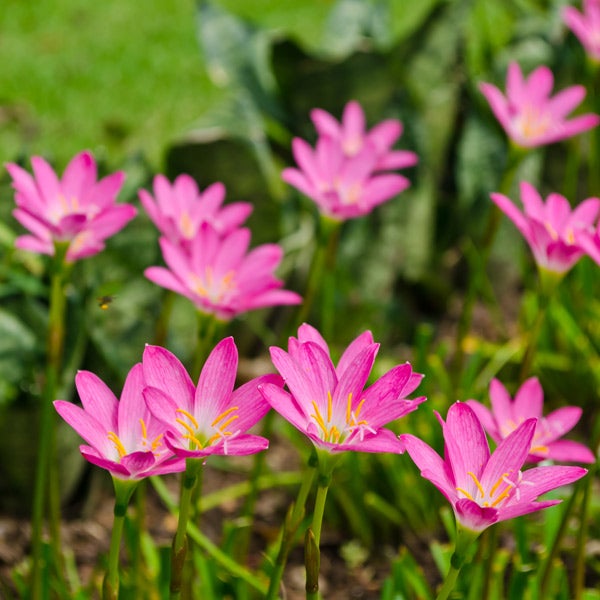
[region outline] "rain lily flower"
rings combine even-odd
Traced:
[[[164,437],[166,446],[181,458],[203,458],[210,455],[245,455],[258,452],[268,447],[268,440],[263,437],[245,433],[267,413],[270,407],[258,390],[259,385],[268,384],[277,387],[283,385],[281,378],[273,374],[258,377],[234,390],[238,361],[238,353],[233,338],[229,337],[216,344],[203,367],[196,387],[182,364],[170,351],[158,346],[146,346],[143,357],[144,378],[147,384],[144,394],[147,405],[154,415],[166,425],[168,430]]]
[[[514,62],[509,65],[507,77],[506,96],[494,85],[487,83],[480,83],[480,89],[486,98],[493,112],[508,136],[517,146],[528,148],[549,144],[573,136],[597,126],[600,121],[600,117],[595,114],[587,114],[567,119],[572,110],[582,102],[586,94],[584,86],[571,86],[550,97],[554,81],[553,73],[547,67],[542,66],[533,71],[528,78],[524,78],[519,65]]]
[[[312,441],[316,448],[331,453],[349,451],[402,453],[404,448],[397,435],[382,426],[415,410],[426,399],[422,397],[413,400],[405,399],[420,383],[422,375],[414,373],[409,362],[394,367],[365,390],[364,388],[374,363],[379,344],[374,343],[371,332],[367,331],[358,336],[347,348],[336,366],[332,362],[327,344],[318,331],[304,323],[299,329],[298,338],[290,337],[288,351],[272,346],[270,352],[273,363],[283,378],[289,391],[270,384],[262,384],[260,389],[266,399],[275,410]]]
[[[584,445],[574,441],[558,439],[574,427],[581,417],[582,409],[574,406],[560,408],[550,413],[547,417],[543,417],[543,389],[537,377],[532,377],[523,383],[517,392],[513,401],[505,387],[497,379],[493,379],[490,385],[489,392],[492,410],[474,400],[467,401],[479,419],[484,428],[496,443],[499,443],[509,435],[522,423],[528,419],[535,418],[537,422],[528,458],[528,462],[537,462],[547,459],[562,461],[590,463],[596,462],[593,453]]]
[[[561,194],[551,193],[544,202],[535,188],[527,182],[521,182],[520,187],[524,213],[519,210],[509,198],[499,193],[492,193],[491,198],[496,204],[513,222],[528,243],[540,268],[560,274],[568,272],[585,252],[584,248],[580,245],[581,234],[592,231],[600,210],[600,198],[588,198],[572,211],[569,202]]]
[[[586,469],[568,466],[544,466],[521,471],[529,454],[536,428],[536,419],[528,419],[522,423],[499,444],[491,455],[483,427],[473,410],[466,403],[456,402],[448,411],[446,423],[438,416],[443,429],[445,451],[443,460],[431,447],[415,436],[406,434],[400,436],[410,456],[421,471],[421,475],[433,483],[451,503],[458,523],[467,530],[479,533],[492,524],[536,511],[557,504],[560,500],[537,501],[538,496],[563,485],[570,484],[585,475]]]
[[[189,251],[165,238],[159,240],[167,267],[151,267],[145,270],[145,276],[155,283],[190,299],[201,312],[215,315],[218,319],[227,320],[242,312],[269,306],[293,304],[298,304],[301,300],[300,296],[293,292],[281,289],[282,281],[276,278],[273,272],[282,259],[282,248],[276,244],[264,244],[247,252],[250,240],[250,230],[241,227],[222,237],[209,223],[203,223],[190,243]]]
[[[579,12],[575,7],[564,7],[562,14],[563,21],[579,39],[589,57],[595,61],[600,62],[600,0],[583,0],[583,13]]]
[[[124,227],[136,214],[136,208],[128,204],[116,205],[115,200],[124,180],[124,173],[118,172],[97,181],[97,170],[95,161],[90,152],[82,152],[72,159],[60,180],[50,166],[43,158],[36,156],[32,157],[33,176],[16,164],[8,163],[7,169],[13,180],[16,205],[13,215],[30,233],[17,238],[16,247],[43,254],[54,255],[56,242],[69,244],[65,259],[70,262],[96,254],[104,248],[104,241]]]
[[[319,136],[330,138],[339,144],[344,155],[349,158],[358,154],[366,144],[370,144],[378,159],[374,170],[385,170],[406,168],[416,165],[418,161],[417,155],[411,151],[395,150],[390,149],[403,133],[403,125],[399,120],[391,119],[383,121],[367,132],[364,111],[357,101],[351,101],[346,104],[340,123],[329,113],[319,108],[311,110],[311,118]]]
[[[357,103],[351,103],[346,107],[341,125],[327,112],[317,109],[311,114],[319,135],[315,149],[302,139],[296,137],[292,143],[292,152],[299,168],[285,168],[281,176],[284,180],[312,199],[323,214],[335,220],[341,221],[367,214],[376,206],[399,194],[411,184],[403,175],[381,171],[412,166],[418,161],[413,152],[391,151],[391,147],[403,130],[399,121],[385,121],[368,132],[365,132],[363,111]]]
[[[185,461],[178,459],[164,444],[165,426],[150,414],[143,397],[144,382],[141,364],[136,364],[128,373],[119,402],[103,381],[90,371],[77,372],[75,382],[83,408],[66,401],[58,400],[53,403],[60,416],[89,444],[80,446],[81,453],[89,462],[109,471],[117,479],[138,480],[148,476],[183,471],[185,467]]]
[[[200,193],[196,181],[187,174],[177,176],[172,185],[164,175],[157,175],[153,182],[154,197],[145,190],[139,190],[139,198],[145,210],[163,236],[175,244],[189,243],[195,236],[201,224],[206,222],[211,224],[220,235],[224,235],[241,226],[252,211],[252,204],[239,202],[222,207],[225,196],[225,186],[221,183],[214,183]]]

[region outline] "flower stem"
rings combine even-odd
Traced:
[[[306,501],[314,480],[316,461],[316,454],[313,453],[309,459],[308,468],[301,483],[295,503],[290,506],[282,528],[280,544],[273,571],[269,584],[266,600],[275,600],[278,596],[281,581],[289,553],[294,543],[301,523],[305,513],[305,507]]]
[[[219,330],[220,321],[214,315],[198,311],[198,334],[196,350],[193,365],[191,372],[193,378],[197,381],[203,365],[210,352],[211,347],[214,343]]]
[[[60,569],[61,555],[60,532],[60,501],[55,442],[56,415],[52,403],[55,399],[62,362],[65,330],[65,304],[64,283],[67,271],[65,259],[68,244],[56,244],[54,260],[52,266],[48,327],[46,375],[42,397],[41,414],[36,477],[34,489],[32,519],[32,543],[33,565],[31,591],[33,600],[42,598],[42,572],[45,567],[43,556],[43,524],[46,511],[49,517],[52,553],[58,573]]]
[[[471,560],[472,553],[475,548],[474,543],[480,533],[469,530],[457,525],[455,550],[451,558],[450,567],[443,584],[435,600],[447,600],[454,588],[460,572],[464,564]]]
[[[198,479],[198,473],[202,463],[196,459],[186,459],[186,471],[183,473],[181,482],[178,524],[172,547],[171,562],[171,572],[170,595],[171,600],[179,600],[181,594],[181,590],[183,578],[183,571],[187,553],[188,542],[186,532],[188,523],[192,509],[192,495]]]
[[[319,224],[319,229],[317,245],[310,268],[306,290],[304,296],[304,300],[300,308],[297,325],[300,325],[308,319],[313,304],[320,286],[324,286],[324,296],[321,308],[321,329],[326,336],[327,330],[331,328],[334,310],[333,295],[335,291],[334,276],[335,266],[341,223],[326,217],[321,217]]]
[[[307,532],[305,540],[306,595],[306,600],[318,600],[319,596],[319,582],[318,582],[320,567],[320,541],[323,517],[326,499],[331,478],[331,468],[320,466],[317,481],[317,491],[312,522],[311,526]]]

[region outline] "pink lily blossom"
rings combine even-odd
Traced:
[[[153,182],[154,197],[144,189],[139,191],[139,198],[145,210],[163,236],[175,244],[188,244],[195,236],[201,224],[209,222],[220,235],[225,235],[242,225],[253,209],[250,203],[236,202],[222,208],[225,197],[225,186],[219,182],[210,185],[201,194],[195,180],[187,174],[177,176],[172,185],[164,175],[157,175]]]
[[[563,21],[579,39],[589,57],[595,61],[600,62],[600,0],[583,0],[583,13],[579,12],[576,8],[569,6],[564,8],[562,12]]]
[[[446,423],[437,415],[442,426],[445,445],[444,459],[428,445],[414,435],[406,434],[400,436],[410,456],[420,470],[422,476],[432,482],[452,505],[458,523],[468,530],[480,532],[495,523],[530,513],[557,504],[560,500],[536,501],[539,496],[558,487],[572,483],[587,473],[585,468],[568,466],[544,466],[522,471],[523,465],[528,457],[536,427],[536,419],[528,419],[522,423],[498,445],[491,455],[483,427],[474,412],[466,403],[456,402],[448,411]]]
[[[138,480],[148,476],[184,471],[186,462],[177,458],[164,444],[164,435],[166,428],[160,421],[153,417],[147,408],[143,396],[144,382],[141,362],[130,370],[123,387],[120,402],[104,382],[91,372],[81,371],[77,373],[75,382],[83,408],[66,401],[58,400],[53,403],[60,416],[90,445],[80,445],[80,451],[89,462],[109,471],[115,478],[127,480]]]
[[[509,198],[499,193],[492,193],[491,198],[502,211],[510,218],[529,244],[538,265],[543,269],[561,274],[572,268],[585,252],[580,243],[581,235],[592,231],[600,210],[600,198],[588,198],[572,211],[568,200],[560,194],[551,193],[544,202],[535,188],[527,182],[521,182],[520,187],[524,213],[519,210]]]
[[[528,78],[524,78],[519,65],[514,62],[509,65],[507,77],[506,96],[495,86],[489,83],[480,83],[480,89],[486,98],[493,112],[508,136],[519,147],[530,148],[545,145],[573,136],[597,126],[600,121],[599,115],[590,113],[567,119],[570,112],[582,102],[586,94],[585,88],[580,85],[568,87],[551,97],[554,80],[551,70],[544,66],[539,67],[532,72]]]
[[[265,450],[268,446],[268,440],[263,437],[246,433],[252,427],[267,413],[270,407],[258,390],[258,385],[267,384],[277,387],[284,385],[279,376],[270,374],[257,377],[234,390],[238,361],[238,352],[232,337],[227,337],[217,344],[205,362],[196,387],[178,358],[162,347],[148,345],[144,351],[143,362],[144,375],[147,386],[144,393],[147,405],[154,415],[166,425],[168,430],[164,438],[166,446],[181,458],[202,458],[212,455],[246,455]]]
[[[528,419],[535,418],[537,422],[527,462],[538,462],[547,459],[561,461],[589,463],[596,462],[593,453],[584,445],[575,441],[559,439],[566,433],[572,429],[581,417],[582,409],[574,406],[560,408],[550,413],[547,417],[542,416],[544,397],[542,386],[536,377],[532,377],[523,383],[512,400],[507,390],[498,379],[493,379],[490,385],[489,392],[491,403],[491,410],[479,402],[472,400],[467,401],[479,419],[484,428],[496,443],[499,443],[509,435],[522,423]]]
[[[54,255],[56,243],[69,243],[65,259],[70,262],[96,254],[104,248],[104,241],[122,229],[136,214],[136,208],[128,204],[116,204],[115,199],[124,181],[124,173],[118,172],[97,181],[97,170],[95,161],[90,152],[82,152],[71,160],[60,180],[50,166],[43,158],[36,156],[32,157],[33,176],[15,163],[5,165],[14,182],[16,207],[12,215],[31,233],[17,238],[16,247],[43,254]]]
[[[392,120],[384,121],[368,132],[365,131],[364,114],[357,102],[351,102],[346,107],[341,124],[323,110],[316,109],[311,113],[319,136],[314,150],[305,140],[296,137],[292,143],[292,152],[299,168],[285,168],[281,178],[314,201],[323,214],[335,220],[340,221],[368,214],[375,207],[404,191],[411,184],[405,176],[384,171],[412,166],[418,162],[415,153],[404,151],[392,151],[391,147],[402,132],[402,124],[398,121]]]
[[[278,244],[265,244],[248,251],[250,232],[247,228],[239,228],[221,237],[210,223],[203,223],[190,243],[189,250],[162,237],[159,241],[167,267],[151,267],[145,270],[146,277],[158,285],[174,291],[190,299],[200,311],[213,315],[222,320],[228,320],[240,313],[268,306],[297,304],[302,300],[299,295],[291,291],[280,289],[283,283],[272,274],[281,261],[283,252]]]
[[[346,157],[350,158],[358,154],[366,144],[370,144],[378,159],[375,166],[375,170],[385,170],[406,168],[416,165],[418,161],[417,155],[413,152],[400,150],[392,150],[392,147],[401,136],[403,131],[403,124],[397,119],[388,119],[374,126],[370,131],[366,130],[365,114],[360,104],[356,101],[351,101],[346,104],[340,123],[329,113],[319,108],[311,110],[311,118],[319,136],[329,138],[338,143]]]
[[[331,360],[328,345],[316,329],[304,323],[298,330],[298,338],[290,337],[287,352],[277,347],[270,347],[272,362],[284,379],[289,391],[273,385],[264,384],[259,388],[270,405],[295,427],[309,438],[316,447],[330,453],[350,451],[403,453],[404,448],[397,435],[382,426],[415,410],[425,397],[410,400],[405,397],[414,391],[422,379],[422,375],[413,372],[410,363],[395,366],[365,390],[364,388],[374,363],[379,344],[374,343],[371,332],[365,331],[350,344],[341,357],[336,367]]]

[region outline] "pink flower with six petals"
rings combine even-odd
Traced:
[[[81,453],[89,462],[109,471],[116,479],[137,480],[149,476],[184,471],[186,462],[179,459],[165,446],[163,438],[166,428],[162,423],[153,417],[147,408],[143,396],[144,382],[141,364],[136,364],[128,373],[119,402],[105,383],[89,371],[78,371],[75,381],[83,408],[66,401],[58,400],[53,403],[60,416],[89,444],[80,446]]]
[[[501,442],[491,455],[483,428],[476,415],[466,403],[456,402],[448,411],[446,423],[438,416],[443,429],[445,452],[443,460],[431,447],[415,436],[406,434],[400,436],[410,456],[421,471],[421,475],[433,483],[452,505],[457,521],[466,529],[479,533],[494,523],[517,517],[557,504],[560,500],[537,501],[538,496],[563,485],[570,484],[586,474],[586,469],[567,466],[544,466],[521,471],[529,453],[536,426],[536,419],[527,419]]]
[[[581,236],[592,231],[600,210],[600,198],[588,198],[572,211],[566,198],[556,193],[550,194],[544,202],[535,188],[527,182],[521,182],[520,187],[524,213],[519,210],[509,198],[499,193],[492,193],[491,198],[502,211],[510,218],[529,244],[539,268],[558,273],[564,273],[573,267],[585,252],[580,243]]]
[[[391,147],[402,132],[400,121],[386,120],[368,132],[365,131],[364,114],[357,102],[350,102],[345,108],[342,123],[338,123],[330,114],[316,108],[311,114],[319,135],[315,149],[302,139],[296,137],[292,143],[293,154],[299,168],[285,168],[281,176],[284,180],[312,199],[324,215],[336,220],[344,220],[368,214],[373,208],[405,190],[411,184],[407,178],[399,174],[382,172],[384,170],[403,168],[415,165],[418,159],[414,153],[403,151],[392,151]]]
[[[222,207],[225,196],[225,186],[218,182],[208,186],[201,194],[195,180],[187,174],[177,176],[172,185],[164,175],[157,175],[153,182],[154,197],[144,189],[139,191],[140,202],[162,235],[175,244],[189,244],[196,234],[202,223],[210,223],[220,235],[225,235],[242,225],[253,209],[249,203],[238,202]]]
[[[167,267],[151,267],[145,270],[146,277],[158,285],[174,291],[190,299],[200,311],[211,314],[222,320],[227,320],[242,312],[269,306],[295,304],[301,302],[301,297],[294,292],[280,289],[283,283],[272,274],[282,259],[282,248],[275,244],[264,244],[247,252],[250,240],[250,231],[245,228],[239,228],[222,237],[209,223],[203,223],[190,243],[189,250],[164,238],[159,240]]]
[[[513,401],[505,387],[496,378],[491,381],[489,392],[492,410],[474,400],[467,401],[479,419],[484,428],[497,444],[509,435],[522,423],[528,419],[535,418],[537,422],[528,459],[529,462],[537,462],[547,459],[562,461],[590,463],[596,462],[593,453],[584,445],[574,441],[559,439],[574,427],[581,417],[582,409],[574,406],[560,408],[550,413],[547,417],[543,417],[543,390],[537,378],[533,377],[523,383],[517,392]]]
[[[115,199],[123,183],[124,173],[118,172],[97,181],[97,169],[93,156],[88,152],[82,152],[72,159],[60,180],[47,162],[42,157],[32,156],[33,176],[16,164],[8,163],[7,169],[13,180],[17,207],[12,214],[32,234],[18,237],[16,247],[43,254],[54,255],[55,242],[68,242],[66,260],[70,262],[96,254],[104,248],[104,241],[124,227],[136,214],[136,208],[128,204],[116,204]]]
[[[287,385],[289,392],[267,383],[259,388],[274,409],[311,440],[316,447],[331,453],[350,451],[403,453],[404,449],[397,435],[382,426],[415,410],[426,399],[422,397],[413,400],[405,399],[420,383],[422,375],[414,373],[409,363],[394,367],[365,390],[364,387],[371,371],[379,347],[368,330],[356,338],[344,352],[336,368],[331,361],[328,345],[316,329],[304,323],[298,330],[298,338],[290,337],[288,352],[275,346],[270,349],[272,361]]]
[[[283,385],[279,376],[271,374],[258,377],[233,390],[237,374],[238,354],[233,338],[229,337],[216,344],[203,367],[196,387],[180,361],[169,350],[156,346],[146,346],[143,357],[144,378],[147,384],[144,394],[148,408],[168,429],[164,439],[169,449],[180,457],[189,458],[203,458],[210,455],[245,455],[262,451],[268,447],[268,439],[247,433],[271,408],[258,391],[258,385],[267,384],[275,386]]]
[[[568,114],[582,102],[586,94],[585,88],[579,85],[569,87],[550,97],[554,81],[553,73],[545,66],[537,67],[528,78],[524,78],[519,65],[514,62],[509,65],[507,77],[506,96],[494,85],[487,83],[480,83],[480,89],[488,101],[493,112],[508,136],[518,146],[529,148],[549,144],[573,136],[597,126],[600,121],[600,117],[595,114],[587,114],[567,119]]]

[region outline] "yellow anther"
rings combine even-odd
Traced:
[[[312,404],[314,408],[315,412],[316,413],[311,415],[315,420],[319,426],[322,430],[325,436],[329,435],[328,434],[328,431],[325,423],[318,407],[315,401],[313,399]]]
[[[328,398],[327,403],[327,421],[330,422],[332,417],[332,396],[330,391],[328,391],[327,394]]]
[[[490,497],[494,496],[499,487],[503,482],[506,483],[506,479],[504,478],[508,477],[509,473],[507,472],[508,473],[503,473],[491,489],[490,492]]]
[[[151,447],[153,451],[155,450],[162,445],[161,439],[162,440],[163,435],[161,432],[152,442]]]
[[[466,473],[471,477],[478,489],[482,497],[486,496],[485,495],[484,489],[478,479],[473,472],[470,471]]]
[[[237,410],[239,410],[239,406],[233,406],[223,412],[211,423],[211,427],[215,427],[219,421],[225,419],[228,415]],[[231,421],[227,421],[228,424]],[[220,426],[223,427],[227,425],[225,425]]]
[[[195,437],[196,432],[193,428],[182,419],[178,418],[175,418],[176,422],[178,423],[187,430],[189,435],[193,437],[194,435]],[[184,437],[189,437],[186,435],[184,435]]]
[[[228,425],[234,421],[239,418],[239,415],[233,415],[218,428],[224,433],[228,433],[224,431],[227,427]]]
[[[197,420],[195,419],[193,415],[186,410],[181,408],[179,408],[174,412],[182,414],[189,419],[195,429],[198,429],[199,427]]]
[[[457,491],[462,493],[463,494],[470,500],[474,502],[475,502],[474,498],[472,497],[470,493],[465,490],[461,488],[457,487],[456,489]]]
[[[357,420],[360,414],[360,413],[365,401],[365,399],[362,399],[359,403],[356,409],[355,413],[355,417]]]
[[[203,447],[202,443],[192,434],[187,434],[183,436],[184,438],[189,440],[195,444],[200,449],[204,448]]]
[[[146,425],[143,419],[140,418],[140,423],[142,431],[142,436],[144,440],[147,438],[147,430]]]
[[[544,455],[548,453],[550,449],[546,446],[540,445],[536,446],[535,446],[530,449],[530,453],[535,454],[540,454]]]
[[[508,497],[513,486],[508,486],[496,499],[492,504],[492,508],[498,505],[501,501]]]
[[[346,413],[346,421],[349,425],[351,420],[352,412],[351,408],[352,404],[352,393],[349,393],[348,395]]]
[[[117,435],[113,431],[109,431],[107,435],[108,439],[114,444],[118,453],[121,458],[125,456],[127,452],[121,441]]]

